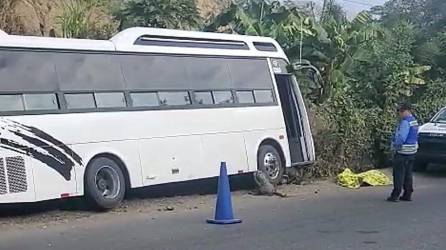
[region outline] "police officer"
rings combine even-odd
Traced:
[[[412,114],[412,108],[410,104],[406,102],[399,104],[397,112],[401,118],[392,140],[392,150],[394,154],[393,165],[393,174],[394,188],[390,196],[386,201],[396,202],[400,200],[405,201],[412,201],[413,185],[413,178],[412,174],[415,157],[418,149],[418,123],[416,119]],[[400,198],[400,196],[403,189],[405,191]]]

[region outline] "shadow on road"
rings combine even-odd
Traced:
[[[427,170],[418,174],[421,176],[432,178],[446,178],[446,165],[430,164],[427,169]]]
[[[158,185],[135,189],[128,192],[126,198],[127,200],[169,197],[183,195],[202,194],[200,195],[216,193],[218,180],[217,178],[209,178],[193,181]],[[60,210],[67,211],[94,211],[84,201],[82,198],[71,198],[73,199],[55,200],[33,203],[11,204],[0,204],[0,218],[33,215],[47,212]],[[255,185],[251,174],[230,177],[232,191],[253,189]]]
[[[50,200],[52,201],[39,202],[30,204],[26,203],[20,204],[4,204],[0,205],[0,218],[5,217],[13,217],[18,216],[31,215],[51,211],[58,210],[62,210],[66,206],[68,202],[74,202],[72,201]]]
[[[186,182],[182,182],[170,184],[164,184],[153,186],[136,189],[132,190],[128,195],[127,199],[139,198],[150,198],[169,197],[181,195],[201,194],[202,195],[207,194],[211,194],[216,193],[217,190],[218,178],[207,178],[209,179],[204,179]],[[239,175],[230,177],[231,186],[231,190],[233,191],[251,189],[255,187],[255,185],[251,174],[247,174],[243,175]]]

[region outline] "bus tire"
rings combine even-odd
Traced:
[[[283,177],[285,169],[281,155],[275,147],[268,144],[260,146],[258,153],[258,160],[257,158],[258,170],[259,170],[265,173],[271,183],[271,184],[275,185],[279,184]]]
[[[92,160],[86,169],[85,178],[85,193],[87,200],[95,209],[102,210],[107,210],[119,206],[124,198],[126,189],[125,180],[122,170],[116,162],[109,158],[105,157],[99,157]]]

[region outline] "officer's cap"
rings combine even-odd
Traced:
[[[397,111],[400,112],[408,111],[412,111],[413,107],[409,102],[401,102],[398,106]]]

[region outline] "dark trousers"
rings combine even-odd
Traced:
[[[402,191],[404,190],[403,196],[410,198],[413,192],[413,164],[414,166],[415,155],[405,155],[395,154],[393,161],[393,176],[394,188],[391,196],[396,199],[400,197]]]

